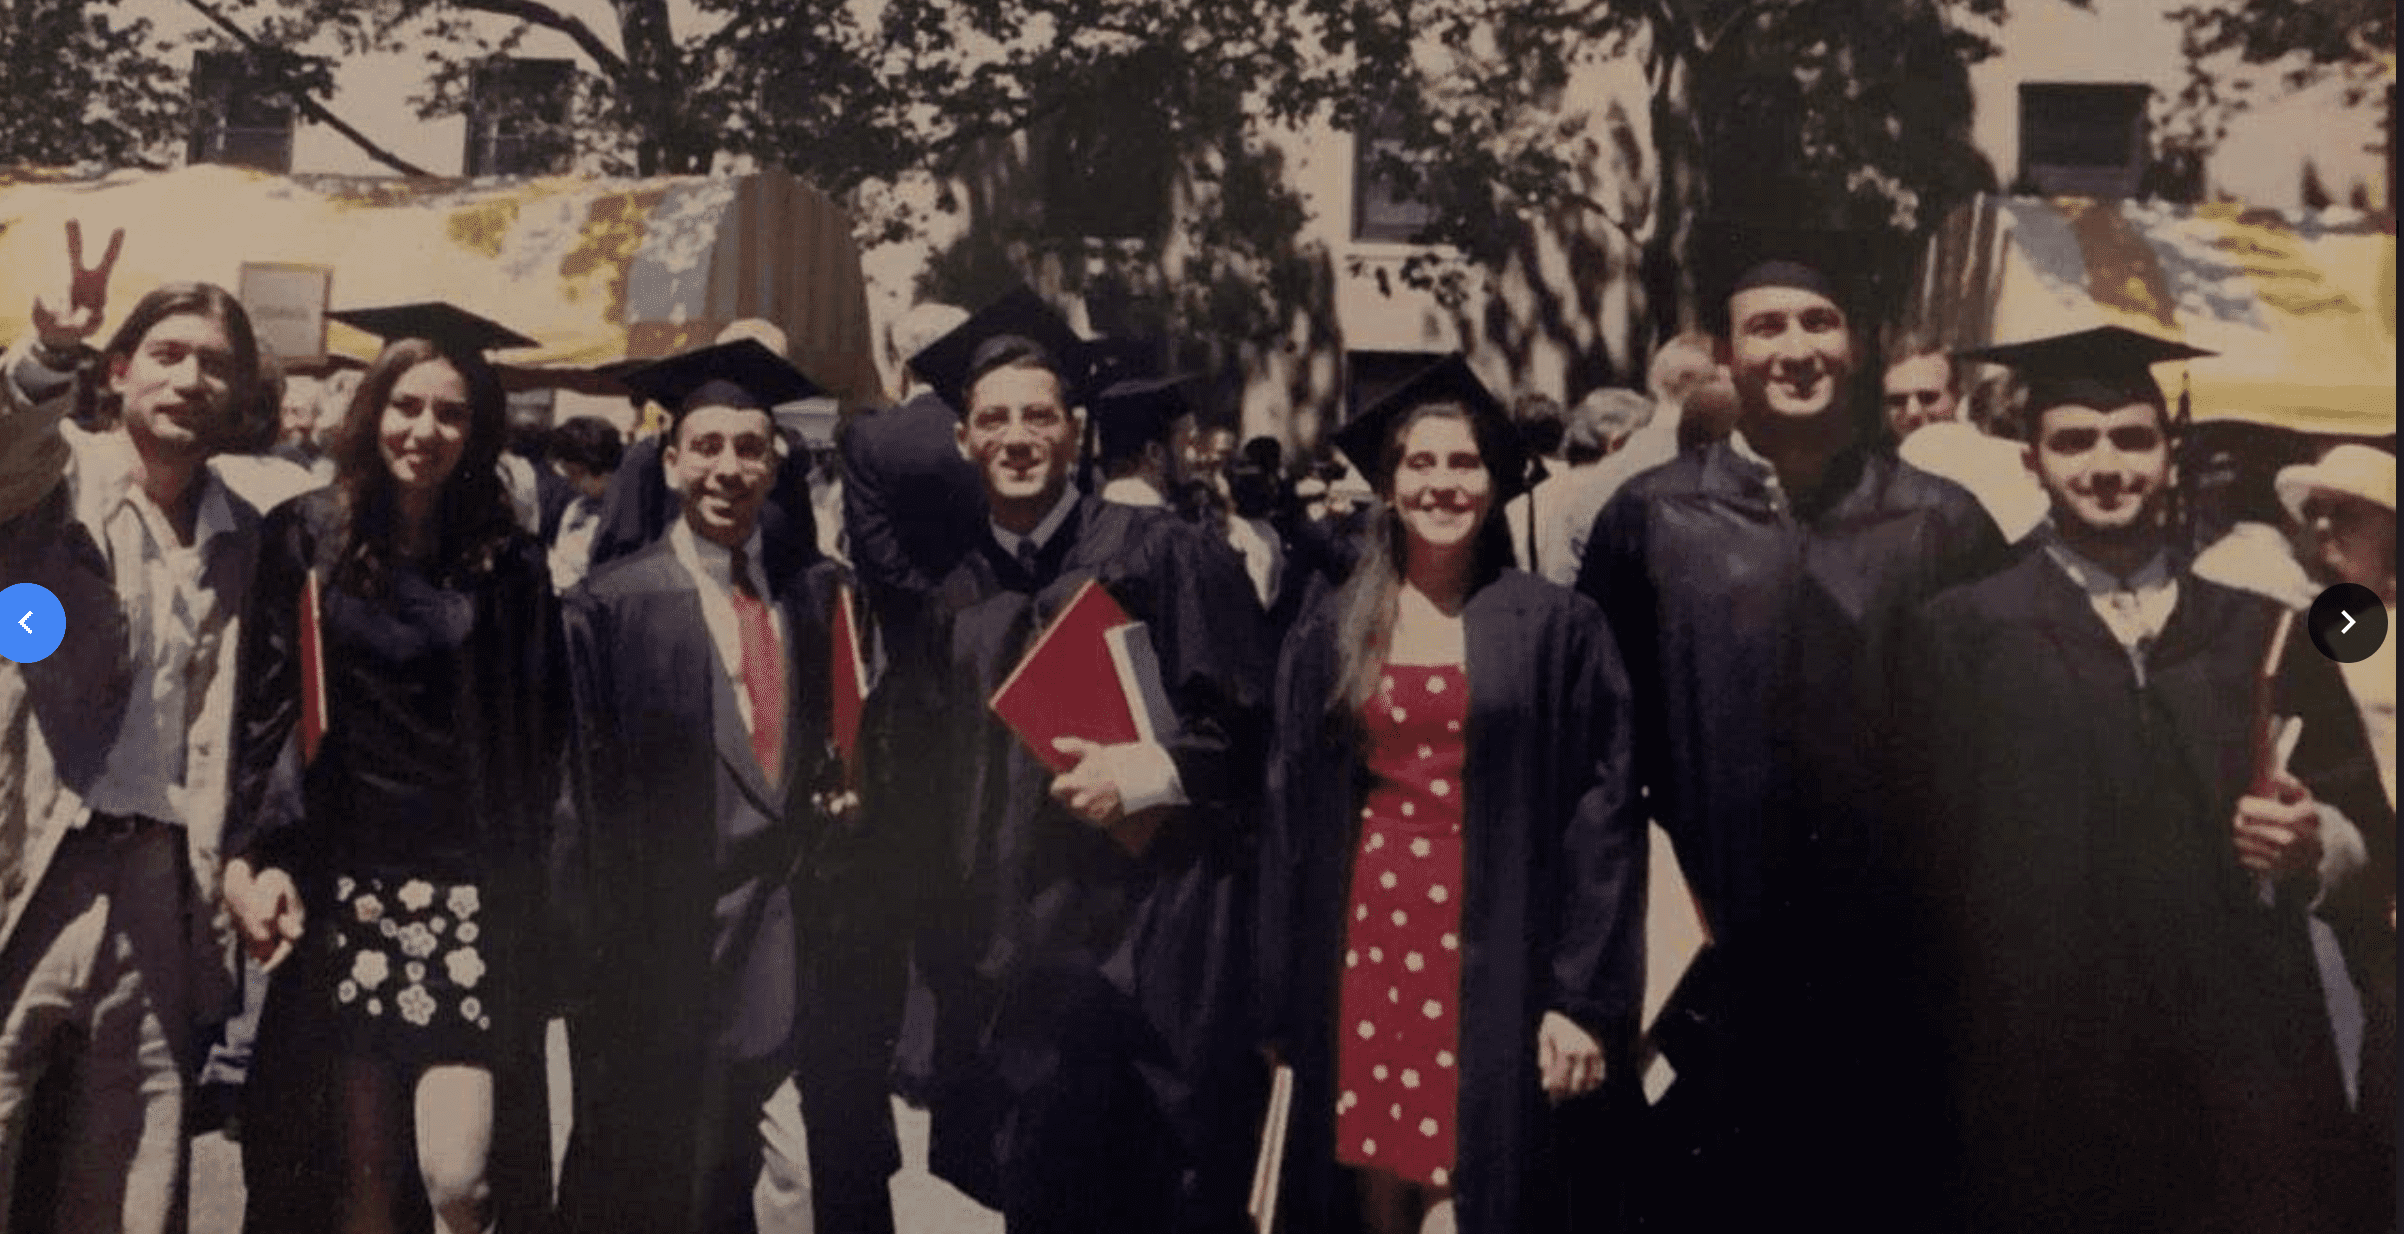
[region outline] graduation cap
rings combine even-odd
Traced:
[[[635,393],[668,409],[670,436],[689,408],[700,405],[695,396],[708,395],[733,405],[753,405],[766,412],[787,403],[823,395],[825,391],[784,358],[756,340],[745,338],[664,358],[623,374],[620,380]]]
[[[1957,353],[1960,358],[2009,366],[2017,372],[2027,392],[2022,413],[2031,425],[2045,410],[2075,403],[2107,411],[2138,401],[2169,411],[2169,404],[2150,369],[2155,364],[2209,356],[2215,353],[2111,324],[2035,340],[1970,349]]]
[[[1064,400],[1073,406],[1083,401],[1077,396],[1087,359],[1080,340],[1064,318],[1030,288],[1021,286],[969,316],[968,320],[909,358],[908,366],[932,385],[939,396],[961,416],[967,415],[967,378],[989,343],[1007,336],[1030,340],[1049,353],[1062,382]]]
[[[1385,447],[1404,416],[1413,410],[1436,402],[1464,405],[1479,424],[1476,435],[1495,486],[1494,499],[1497,507],[1525,490],[1530,482],[1528,462],[1506,408],[1476,376],[1463,356],[1456,353],[1435,363],[1377,400],[1334,433],[1333,442],[1374,486],[1386,479],[1381,471]]]
[[[478,353],[535,346],[536,341],[484,317],[443,301],[435,301],[331,311],[327,317],[384,339],[388,344],[406,339],[425,339],[447,353]]]
[[[1138,453],[1146,442],[1166,440],[1175,421],[1193,409],[1186,392],[1194,380],[1189,374],[1117,381],[1092,398],[1089,411],[1097,427],[1099,452],[1103,458],[1121,458]]]
[[[1859,321],[1882,256],[1870,235],[1856,231],[1760,225],[1721,220],[1698,223],[1694,246],[1700,314],[1706,327],[1724,338],[1729,330],[1728,303],[1737,292],[1763,287],[1787,287],[1814,292],[1836,303],[1850,319]]]

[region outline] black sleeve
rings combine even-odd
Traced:
[[[223,852],[228,859],[247,858],[255,867],[287,866],[296,858],[294,834],[301,820],[299,720],[302,712],[301,605],[314,550],[300,503],[287,503],[267,519],[246,609],[238,655],[233,758]]]
[[[1649,859],[1644,809],[1632,786],[1633,718],[1628,682],[1601,610],[1581,601],[1567,620],[1565,669],[1575,676],[1563,710],[1575,733],[1563,771],[1575,776],[1580,786],[1559,841],[1563,884],[1562,913],[1551,963],[1552,1006],[1622,1048],[1632,1043],[1642,1010],[1644,991],[1644,945]]]
[[[1636,725],[1630,763],[1630,794],[1652,793],[1650,814],[1659,819],[1676,813],[1665,797],[1672,783],[1665,773],[1667,755],[1666,736],[1659,718],[1666,715],[1659,651],[1658,611],[1647,559],[1647,507],[1638,495],[1623,489],[1598,513],[1578,575],[1577,590],[1600,605],[1627,682],[1632,714],[1650,721]]]
[[[1182,731],[1167,746],[1188,800],[1197,805],[1240,805],[1254,801],[1267,739],[1269,690],[1274,670],[1274,649],[1267,622],[1237,553],[1188,525],[1166,524],[1163,560],[1150,572],[1157,627],[1153,635],[1166,690]]]
[[[850,556],[865,583],[880,590],[891,589],[922,595],[932,591],[939,581],[920,572],[903,547],[887,479],[878,463],[874,428],[864,419],[845,435],[842,452],[844,475],[844,518]],[[868,412],[869,418],[890,413]]]

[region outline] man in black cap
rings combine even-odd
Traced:
[[[883,786],[896,817],[939,820],[948,833],[930,838],[916,959],[935,998],[935,1079],[930,1097],[932,1169],[1024,1231],[1240,1230],[1260,1075],[1246,1038],[1249,804],[1256,792],[1271,649],[1236,557],[1166,511],[1107,503],[1071,483],[1081,432],[1076,335],[1044,303],[1024,290],[988,307],[912,361],[963,414],[955,440],[980,474],[990,518],[977,544],[942,586],[928,673],[895,725],[908,744],[908,774]],[[1144,625],[1175,724],[1155,742],[1104,746],[1065,737],[1052,746],[1068,769],[1054,775],[987,706],[1041,629],[1090,581]]]
[[[1948,910],[1941,970],[1953,979],[1954,1075],[1964,1154],[1963,1226],[1975,1230],[2329,1231],[2390,1228],[2394,1160],[2372,1160],[2347,1118],[2348,1092],[2315,967],[2312,916],[2362,850],[2352,820],[2393,827],[2370,754],[2337,672],[2300,637],[2277,638],[2281,606],[2195,578],[2176,557],[2163,514],[2174,478],[2167,405],[2148,365],[2208,354],[2113,326],[1970,354],[2017,368],[2027,390],[2028,466],[2050,496],[2051,516],[2014,567],[1938,597],[1912,629],[1912,707],[1926,764],[1924,817],[1942,830],[1936,903]],[[2279,738],[2273,717],[2301,717],[2301,734]]]
[[[1118,381],[1097,393],[1090,412],[1096,420],[1097,462],[1103,483],[1099,494],[1104,500],[1140,507],[1166,507],[1175,482],[1170,443],[1172,425],[1189,411],[1183,393],[1186,377],[1152,377]]]
[[[569,923],[566,967],[577,1112],[560,1179],[559,1212],[568,1230],[724,1231],[753,1229],[753,1191],[765,1158],[772,1184],[792,1185],[799,1168],[775,1148],[805,1139],[788,1127],[762,1139],[762,1106],[789,1075],[800,1090],[816,1229],[890,1231],[887,1179],[899,1163],[884,1084],[892,1021],[900,1003],[899,954],[862,935],[858,905],[890,899],[834,786],[842,781],[830,748],[830,623],[837,579],[831,563],[782,580],[763,569],[761,516],[779,460],[770,407],[815,393],[812,383],[770,350],[746,339],[659,362],[626,378],[673,415],[661,456],[679,498],[680,518],[651,547],[597,570],[564,604],[578,723],[575,827],[561,845],[559,885]]]
[[[1639,720],[1637,774],[1697,901],[1708,943],[1662,1017],[1658,1040],[1679,1077],[1663,1102],[1664,1142],[1677,1148],[1658,1174],[1665,1220],[1675,1228],[1742,1228],[1843,1214],[1856,1225],[1918,1228],[1912,1153],[1920,1131],[1906,1115],[1927,1054],[1894,990],[1910,962],[1896,945],[1899,896],[1879,820],[1886,793],[1879,756],[1889,740],[1887,660],[1891,632],[1918,601],[1981,572],[2002,547],[1996,530],[1969,493],[1872,450],[1854,406],[1861,345],[1833,282],[1817,269],[1782,260],[1760,263],[1734,282],[1719,348],[1741,405],[1735,432],[1632,479],[1597,515],[1577,587],[1603,605],[1629,668]]]
[[[595,568],[653,544],[678,518],[681,507],[661,459],[667,442],[662,437],[645,437],[629,445],[602,499],[599,527],[591,544],[590,563]],[[809,458],[790,438],[779,456],[773,485],[762,511],[763,562],[774,585],[806,570],[821,558],[808,482]],[[742,318],[721,331],[715,342],[720,345],[749,339],[781,357],[786,346],[782,332],[768,322]]]

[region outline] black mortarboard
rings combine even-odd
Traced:
[[[1029,340],[1048,352],[1063,383],[1063,398],[1072,406],[1079,404],[1078,389],[1086,360],[1080,340],[1064,318],[1030,289],[1023,285],[971,315],[965,322],[909,358],[908,366],[928,382],[956,414],[966,416],[966,381],[989,343],[1009,335]]]
[[[1529,482],[1527,461],[1506,408],[1476,376],[1464,357],[1456,353],[1435,363],[1382,397],[1333,434],[1334,442],[1373,487],[1382,487],[1386,477],[1381,474],[1382,455],[1393,432],[1406,414],[1427,404],[1449,402],[1461,404],[1484,425],[1476,435],[1495,483],[1494,502],[1499,506],[1525,490]]]
[[[435,301],[331,311],[326,316],[390,342],[414,338],[428,340],[447,352],[483,352],[535,346],[536,341],[488,319],[443,301]]]
[[[2009,366],[2015,370],[2027,393],[2021,413],[2031,424],[2044,410],[2075,403],[2107,411],[2135,402],[2145,402],[2168,411],[2169,404],[2150,370],[2153,364],[2208,356],[2215,353],[2117,326],[2106,325],[2035,340],[1970,349],[1957,353],[1960,358]]]
[[[1090,414],[1097,426],[1099,452],[1105,460],[1136,454],[1146,442],[1167,440],[1175,420],[1192,409],[1185,392],[1193,379],[1189,376],[1166,376],[1118,381],[1091,398]]]
[[[1729,331],[1728,302],[1737,292],[1763,287],[1788,287],[1810,291],[1834,301],[1854,322],[1862,319],[1885,254],[1872,235],[1857,232],[1722,219],[1697,223],[1693,249],[1699,314],[1706,329],[1724,338]]]
[[[741,339],[664,358],[622,375],[624,384],[642,397],[666,407],[673,421],[680,419],[690,398],[714,383],[726,383],[748,394],[764,410],[826,393],[823,389],[782,357],[754,339]]]

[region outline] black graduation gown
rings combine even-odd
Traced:
[[[1911,713],[1924,723],[1926,817],[1945,905],[1946,967],[1959,981],[1950,1009],[1969,1229],[2300,1231],[2346,1229],[2337,1211],[2365,1185],[2347,1139],[2341,1083],[2305,926],[2313,879],[2286,884],[2268,909],[2235,856],[2231,819],[2252,775],[2253,688],[2277,609],[2272,603],[2185,576],[2171,617],[2148,657],[2144,684],[2081,590],[2042,552],[1999,575],[1939,597],[1912,630]],[[2298,631],[2288,650],[2276,712],[2305,717],[2304,737],[2290,766],[2321,798],[2375,829],[2387,807],[2344,686]]]
[[[426,832],[374,838],[348,834],[373,779],[408,775],[387,750],[362,748],[341,732],[343,707],[387,690],[407,693],[424,683],[373,681],[374,665],[345,663],[331,642],[325,682],[333,720],[316,760],[301,772],[297,728],[301,701],[300,594],[311,563],[330,579],[339,537],[338,496],[327,488],[280,506],[268,522],[244,629],[236,759],[226,850],[294,873],[314,922],[326,921],[336,867],[358,856],[363,842],[376,851],[405,854],[421,835],[441,849],[424,859],[473,871],[486,891],[484,950],[508,983],[478,992],[494,1018],[495,1131],[489,1171],[497,1220],[506,1228],[532,1226],[550,1206],[550,1147],[543,1033],[550,1003],[545,860],[568,711],[554,597],[541,548],[526,536],[512,537],[474,600],[474,625],[454,665],[456,741],[471,763],[460,778],[470,799],[452,820],[428,819]],[[340,1197],[338,1076],[329,998],[335,979],[315,931],[271,981],[244,1096],[246,1231],[319,1231]],[[399,1187],[405,1228],[431,1228],[421,1188]],[[391,1128],[399,1143],[410,1142],[405,1114]]]
[[[1465,855],[1457,1216],[1464,1234],[1608,1228],[1608,1213],[1562,1211],[1563,1169],[1622,1171],[1626,1160],[1571,1161],[1541,1090],[1534,1045],[1545,1011],[1562,1010],[1606,1044],[1608,1073],[1626,1084],[1642,997],[1647,850],[1643,813],[1631,787],[1632,713],[1618,654],[1598,607],[1567,589],[1512,569],[1475,592],[1464,611],[1470,701],[1463,792]],[[1334,1164],[1336,994],[1363,783],[1356,722],[1327,713],[1337,673],[1337,607],[1331,595],[1306,615],[1288,640],[1278,674],[1263,848],[1261,955],[1269,1034],[1296,1071],[1281,1226],[1303,1232],[1344,1227],[1340,1215],[1355,1199]]]
[[[928,391],[895,406],[860,414],[847,425],[842,444],[845,525],[852,561],[881,618],[905,625],[915,620],[918,609],[984,533],[985,502],[977,470],[959,454],[954,434],[959,418],[941,398]]]
[[[859,908],[888,890],[863,877],[863,839],[855,827],[833,825],[811,804],[812,788],[828,784],[829,615],[841,573],[831,562],[772,583],[786,623],[787,698],[784,824],[731,844],[716,829],[722,750],[714,693],[726,686],[691,577],[666,539],[592,576],[564,602],[565,634],[576,701],[575,819],[554,850],[554,878],[560,887],[577,1112],[560,1183],[559,1216],[569,1230],[691,1230],[705,1111],[725,1104],[728,1063],[717,1040],[731,1011],[775,996],[748,988],[754,969],[769,898],[781,886],[792,887],[794,944],[792,1065],[803,1105],[819,1229],[850,1232],[900,1164],[883,1082],[894,1007],[877,1007],[877,991],[899,992],[892,949],[862,945]]]
[[[1633,478],[1598,514],[1577,588],[1602,604],[1631,678],[1638,714],[1636,772],[1651,816],[1668,833],[1713,939],[1665,1013],[1661,1041],[1680,1077],[1667,1103],[1681,1155],[1661,1170],[1674,1215],[1700,1225],[1757,1218],[1708,1215],[1724,1206],[1758,1204],[1787,1216],[1831,1203],[1860,1218],[1867,1204],[1915,1207],[1906,1190],[1925,1172],[1889,1167],[1920,1138],[1903,1109],[1929,1086],[1911,1072],[1927,1062],[1926,1043],[1895,978],[1908,969],[1894,859],[1879,822],[1894,731],[1889,701],[1894,636],[1912,609],[1945,587],[1983,574],[2004,552],[2000,534],[1969,492],[1881,453],[1859,448],[1837,459],[1811,506],[1801,509],[1723,439]],[[1690,1135],[1711,1144],[1698,1156],[1683,1152]]]
[[[908,742],[917,794],[892,815],[936,822],[920,866],[928,875],[916,956],[936,1005],[931,1168],[969,1194],[1022,1220],[1095,1221],[1095,1214],[1141,1212],[1140,1228],[1239,1223],[1261,1076],[1249,1047],[1250,869],[1270,656],[1258,605],[1234,553],[1163,510],[1129,508],[1085,496],[1043,551],[1043,580],[1026,580],[987,535],[945,583],[930,631],[936,643],[917,703],[892,721],[935,740]],[[1050,776],[986,706],[1037,631],[1087,579],[1097,579],[1149,633],[1182,734],[1168,746],[1188,801],[1139,858],[1050,800]]]

